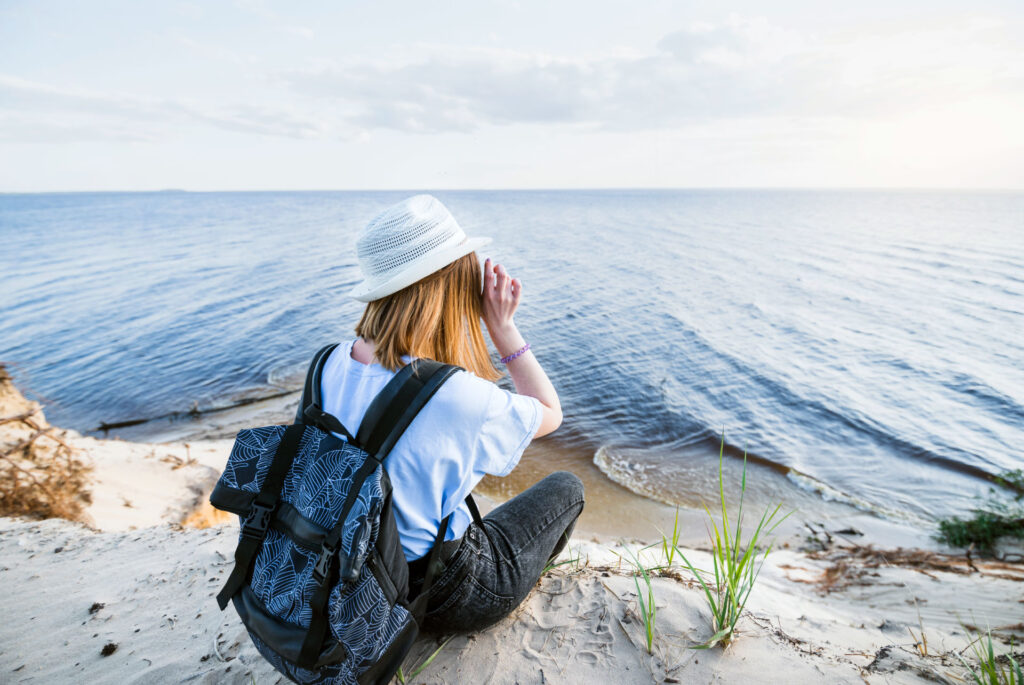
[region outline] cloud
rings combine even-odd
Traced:
[[[18,114],[4,113],[0,115],[0,141],[8,143],[70,143],[100,141],[139,142],[157,142],[160,136],[151,131],[140,130],[130,126],[80,122],[76,123],[35,116],[27,116]]]
[[[316,34],[314,30],[308,27],[299,25],[284,25],[280,29],[288,34],[308,40],[312,40],[315,38]]]
[[[607,130],[638,130],[676,126],[717,118],[764,116],[845,117],[894,113],[937,102],[956,101],[993,87],[1022,91],[1022,54],[995,22],[976,21],[957,26],[819,37],[777,27],[762,19],[733,17],[718,24],[699,23],[664,35],[651,53],[577,58],[476,48],[449,49],[442,46],[419,46],[417,54],[400,61],[359,61],[284,72],[279,77],[293,93],[328,103],[337,115],[354,126],[424,133],[472,131],[482,126],[521,123],[560,123]]]
[[[278,31],[284,34],[309,40],[313,40],[317,33],[311,28],[306,26],[287,23],[286,17],[272,9],[266,0],[235,0],[234,4],[236,8],[253,15]]]
[[[201,124],[233,132],[300,139],[323,137],[328,127],[317,120],[286,109],[247,104],[236,104],[223,107],[204,107],[188,101],[169,99],[150,99],[78,89],[57,87],[0,74],[0,100],[6,104],[6,116],[0,118],[0,138],[10,141],[28,141],[45,140],[45,131],[51,131],[60,142],[72,139],[110,139],[152,141],[166,137],[167,124]]]
[[[0,139],[44,141],[50,131],[57,140],[88,138],[146,141],[178,135],[182,125],[209,127],[243,134],[296,139],[329,138],[358,139],[377,129],[419,134],[468,133],[487,126],[544,125],[587,131],[636,131],[692,127],[711,122],[860,120],[901,115],[923,108],[962,104],[976,97],[1018,96],[1024,92],[1024,54],[1006,25],[984,18],[945,25],[886,28],[886,32],[855,28],[824,35],[793,30],[762,19],[731,16],[718,23],[697,23],[666,33],[645,52],[610,51],[606,54],[570,56],[499,49],[486,46],[462,47],[428,44],[394,46],[372,58],[322,62],[309,68],[259,72],[261,62],[228,51],[222,58],[231,62],[253,89],[243,102],[226,93],[214,104],[207,95],[200,99],[161,99],[54,86],[0,75],[0,97],[8,112],[0,121]],[[239,0],[239,6],[260,17],[277,17],[261,0]],[[284,24],[281,29],[312,39],[312,31]],[[203,45],[178,37],[192,50],[203,50]]]

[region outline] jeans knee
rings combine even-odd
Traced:
[[[578,503],[582,504],[584,501],[584,486],[580,478],[573,473],[566,471],[556,471],[546,477],[544,481],[550,481],[552,485],[558,489],[563,500],[568,503]]]

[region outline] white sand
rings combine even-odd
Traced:
[[[950,610],[986,615],[994,623],[1020,620],[1021,568],[1016,581],[978,574],[924,573],[896,567],[883,570],[867,584],[824,596],[787,576],[817,578],[825,564],[785,550],[770,558],[735,642],[726,650],[694,651],[687,647],[709,635],[702,594],[685,581],[656,577],[657,617],[653,656],[647,654],[636,612],[636,590],[628,565],[599,543],[574,541],[569,552],[582,554],[582,566],[566,565],[546,576],[522,606],[495,627],[480,634],[454,637],[415,683],[590,683],[703,682],[876,683],[951,682],[962,670],[951,656],[918,657],[908,627],[919,633],[914,598],[920,607],[932,655],[966,646]],[[218,611],[214,598],[229,570],[236,535],[232,525],[200,530],[160,526],[125,532],[98,532],[70,522],[0,519],[0,560],[7,620],[0,624],[0,681],[16,683],[241,683],[282,681],[252,647],[235,613]],[[410,670],[435,648],[434,639],[423,639],[407,662]],[[707,564],[707,556],[695,551],[694,563]],[[108,657],[100,654],[107,644],[118,646]]]
[[[45,452],[57,447],[62,442],[74,448],[76,457],[92,469],[89,491],[91,499],[82,516],[82,522],[101,530],[115,531],[152,526],[170,522],[181,522],[199,507],[217,479],[231,449],[232,440],[208,440],[192,442],[141,443],[118,440],[101,440],[81,435],[74,431],[49,426],[38,403],[26,400],[0,372],[0,418],[31,414],[30,423],[17,421],[0,424],[0,450],[9,448],[25,440],[35,432],[34,426],[50,430],[50,434],[37,437],[35,447]]]
[[[181,522],[203,502],[219,476],[231,447],[231,441],[151,444],[77,437],[70,442],[80,448],[94,466],[93,503],[86,509],[91,523],[100,530],[115,531],[147,527],[169,522]]]
[[[550,572],[513,614],[482,634],[455,636],[413,683],[645,683],[652,682],[863,683],[961,682],[964,671],[951,652],[967,646],[958,618],[1019,636],[1024,629],[1024,565],[975,563],[974,571],[961,559],[902,553],[884,559],[844,549],[838,538],[822,556],[783,548],[771,554],[732,645],[698,652],[689,648],[711,634],[703,595],[679,564],[654,582],[657,610],[653,654],[647,654],[637,608],[636,586],[621,543],[594,541],[581,532],[562,557],[580,559]],[[4,592],[4,620],[0,622],[0,683],[283,683],[252,647],[234,611],[220,612],[213,598],[230,570],[237,529],[235,522],[204,529],[180,526],[225,462],[231,441],[152,444],[97,440],[62,431],[61,435],[95,465],[92,503],[84,523],[0,518],[0,584]],[[409,672],[437,647],[435,637],[419,641],[405,666]],[[913,646],[923,627],[929,645],[925,657]],[[706,552],[686,552],[698,567],[710,566]],[[828,594],[815,582],[824,578],[837,581]],[[12,439],[10,423],[0,431],[0,441]],[[660,563],[652,549],[645,558],[648,564]],[[0,397],[0,408],[8,415],[12,405]]]

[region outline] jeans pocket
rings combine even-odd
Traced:
[[[470,573],[437,608],[428,612],[429,623],[436,629],[459,632],[470,632],[480,630],[493,624],[511,612],[515,605],[515,597],[496,593],[486,587]]]

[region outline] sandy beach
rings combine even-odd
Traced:
[[[870,684],[1024,685],[1024,0],[796,2],[290,2],[259,0],[85,3],[0,0],[0,338],[0,685],[277,685],[298,680],[378,680],[396,670],[390,685]],[[415,624],[474,629],[503,618],[474,634],[423,634]]]
[[[720,682],[867,683],[964,682],[966,671],[955,656],[969,646],[962,624],[990,627],[999,641],[1024,634],[1024,564],[978,560],[938,548],[919,531],[920,547],[911,547],[912,531],[884,535],[894,527],[878,524],[867,536],[836,519],[784,533],[766,563],[733,642],[726,649],[690,649],[712,635],[703,593],[679,561],[652,578],[657,610],[652,651],[647,652],[630,554],[658,540],[658,529],[638,524],[630,535],[613,535],[582,523],[556,569],[545,575],[522,605],[493,628],[478,634],[451,636],[434,660],[410,681],[420,683]],[[0,381],[0,415],[31,417],[0,424],[0,446],[5,452],[29,439],[40,451],[70,449],[87,469],[88,487],[77,520],[0,517],[0,576],[5,593],[7,619],[0,624],[0,683],[276,683],[285,681],[256,653],[235,613],[218,611],[213,598],[230,569],[237,529],[234,519],[211,511],[204,501],[232,445],[223,435],[153,442],[99,439],[48,426],[38,405],[25,401],[6,378]],[[685,553],[700,568],[711,564],[694,514],[686,514]],[[405,663],[408,674],[449,636],[424,636]],[[647,565],[662,565],[660,547],[639,552]],[[666,514],[666,508],[651,507],[643,516],[652,520]],[[667,514],[659,526],[672,528]]]

